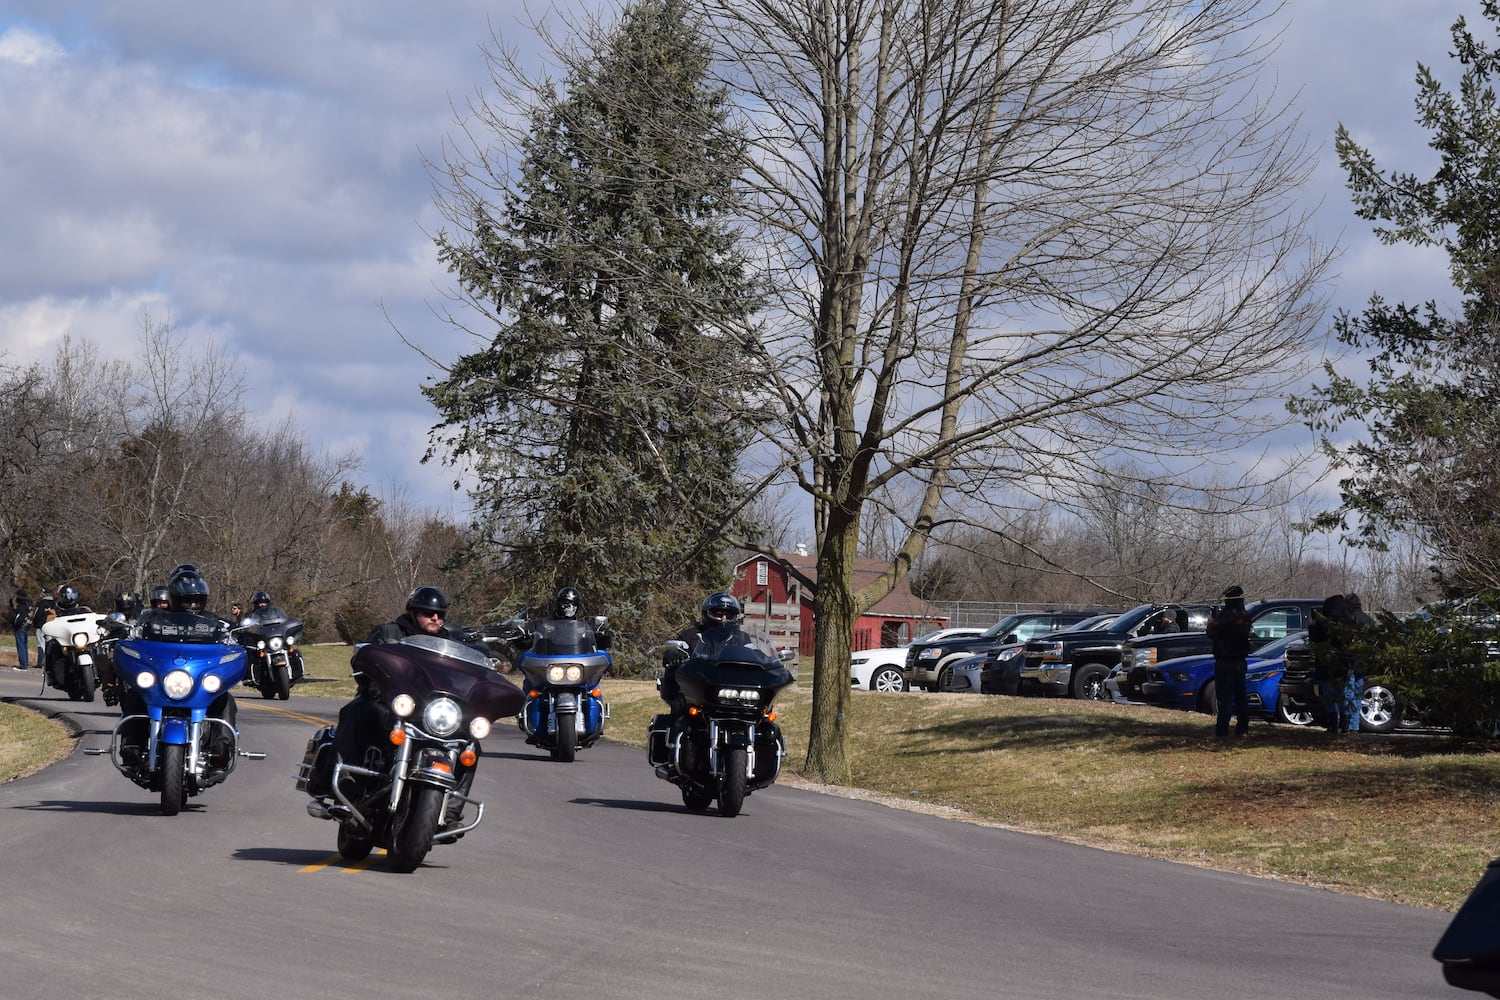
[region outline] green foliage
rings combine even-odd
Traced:
[[[471,465],[481,485],[472,492],[478,523],[477,547],[518,592],[540,599],[561,584],[578,585],[586,599],[635,626],[649,619],[664,597],[681,619],[671,586],[691,580],[694,590],[723,576],[722,535],[734,527],[746,494],[734,475],[752,430],[750,395],[758,380],[744,365],[751,318],[759,304],[756,285],[726,217],[733,208],[744,143],[730,127],[723,93],[705,86],[706,50],[676,0],[650,0],[627,7],[618,26],[586,51],[562,54],[571,66],[563,95],[541,93],[520,151],[520,164],[497,211],[480,193],[456,180],[453,208],[465,227],[437,237],[438,252],[468,301],[495,325],[487,347],[459,358],[442,381],[423,389],[442,417],[428,454]]]
[[[1328,383],[1289,405],[1322,437],[1325,451],[1346,476],[1341,483],[1341,507],[1318,518],[1320,527],[1350,529],[1350,540],[1379,547],[1390,532],[1411,532],[1432,549],[1440,582],[1462,589],[1500,585],[1500,523],[1494,498],[1500,495],[1500,468],[1493,443],[1500,437],[1500,229],[1493,224],[1500,205],[1500,121],[1492,82],[1498,56],[1459,19],[1453,26],[1454,54],[1464,70],[1456,93],[1445,88],[1427,67],[1418,65],[1417,121],[1433,135],[1429,143],[1442,160],[1431,178],[1380,169],[1371,153],[1357,145],[1341,125],[1335,143],[1358,214],[1371,222],[1383,243],[1438,247],[1447,252],[1454,287],[1464,298],[1457,315],[1448,315],[1432,300],[1421,306],[1388,303],[1377,293],[1359,316],[1341,312],[1334,323],[1338,340],[1369,358],[1368,381],[1362,382],[1325,367]],[[1366,438],[1348,447],[1335,443],[1334,432],[1349,422],[1364,424]],[[1496,0],[1482,0],[1484,18],[1500,27]]]
[[[1352,661],[1362,664],[1366,678],[1384,682],[1401,695],[1404,713],[1425,723],[1446,727],[1462,736],[1491,737],[1500,718],[1500,643],[1493,619],[1482,600],[1430,607],[1428,615],[1400,617],[1384,612],[1373,629],[1349,629],[1348,640]]]

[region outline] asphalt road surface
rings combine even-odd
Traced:
[[[1101,851],[781,785],[755,792],[737,819],[687,813],[674,786],[657,779],[639,749],[603,742],[564,765],[527,746],[513,724],[498,725],[486,746],[474,790],[487,804],[484,822],[457,844],[436,847],[416,873],[386,871],[380,854],[346,865],[335,852],[335,824],[308,816],[293,780],[309,734],[336,714],[337,702],[307,696],[266,703],[252,693],[239,699],[242,747],[266,751],[171,817],[160,816],[157,799],[81,749],[39,774],[0,787],[0,998],[363,998],[378,997],[804,998],[1013,998],[1017,1000],[1452,997],[1476,996],[1447,986],[1430,954],[1450,915],[1297,886]],[[70,716],[83,731],[79,746],[106,746],[115,710],[37,694],[38,674],[0,678],[3,699]]]

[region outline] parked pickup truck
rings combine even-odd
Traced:
[[[1160,638],[1154,634],[1198,633],[1200,644],[1208,642],[1204,632],[1211,606],[1205,603],[1158,604],[1142,604],[1121,615],[1110,626],[1092,631],[1059,633],[1027,641],[1021,675],[1023,693],[1059,694],[1098,700],[1112,700],[1104,682],[1116,665],[1121,663],[1136,638]],[[1256,633],[1265,641],[1305,627],[1311,608],[1321,606],[1321,600],[1301,599],[1272,599],[1247,605]],[[1188,650],[1173,655],[1190,655]]]
[[[910,688],[920,687],[934,692],[943,690],[954,663],[967,657],[984,653],[992,647],[1066,629],[1094,615],[1094,611],[1050,610],[1014,614],[1004,618],[976,636],[951,636],[929,642],[915,641],[908,648],[905,669],[906,682]]]

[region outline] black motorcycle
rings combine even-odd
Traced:
[[[258,690],[264,699],[287,700],[292,686],[304,679],[305,672],[302,657],[296,647],[304,628],[302,621],[291,617],[280,607],[267,607],[238,622],[234,633],[238,642],[246,648],[248,656],[247,682]]]
[[[737,817],[748,794],[775,782],[787,749],[772,706],[776,694],[795,681],[768,637],[733,626],[706,630],[674,674],[687,710],[674,726],[669,715],[656,715],[648,726],[648,759],[659,777],[678,786],[687,809],[703,813],[717,800],[721,816]]]
[[[389,851],[389,866],[400,872],[414,871],[435,844],[452,843],[481,823],[484,804],[468,795],[481,749],[478,741],[488,735],[494,720],[515,715],[525,700],[522,691],[495,671],[491,658],[468,644],[421,634],[393,643],[359,645],[351,665],[379,690],[379,704],[390,722],[385,744],[366,749],[363,761],[345,761],[336,752],[336,727],[321,728],[309,741],[297,778],[297,788],[313,797],[306,808],[313,817],[338,821],[337,851],[347,860],[362,860],[378,845]]]

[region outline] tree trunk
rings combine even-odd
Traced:
[[[817,557],[818,580],[813,699],[805,772],[808,777],[835,784],[848,785],[852,779],[848,754],[849,734],[846,720],[851,698],[850,667],[853,627],[860,610],[850,585],[858,540],[858,518],[854,517],[825,532]]]

